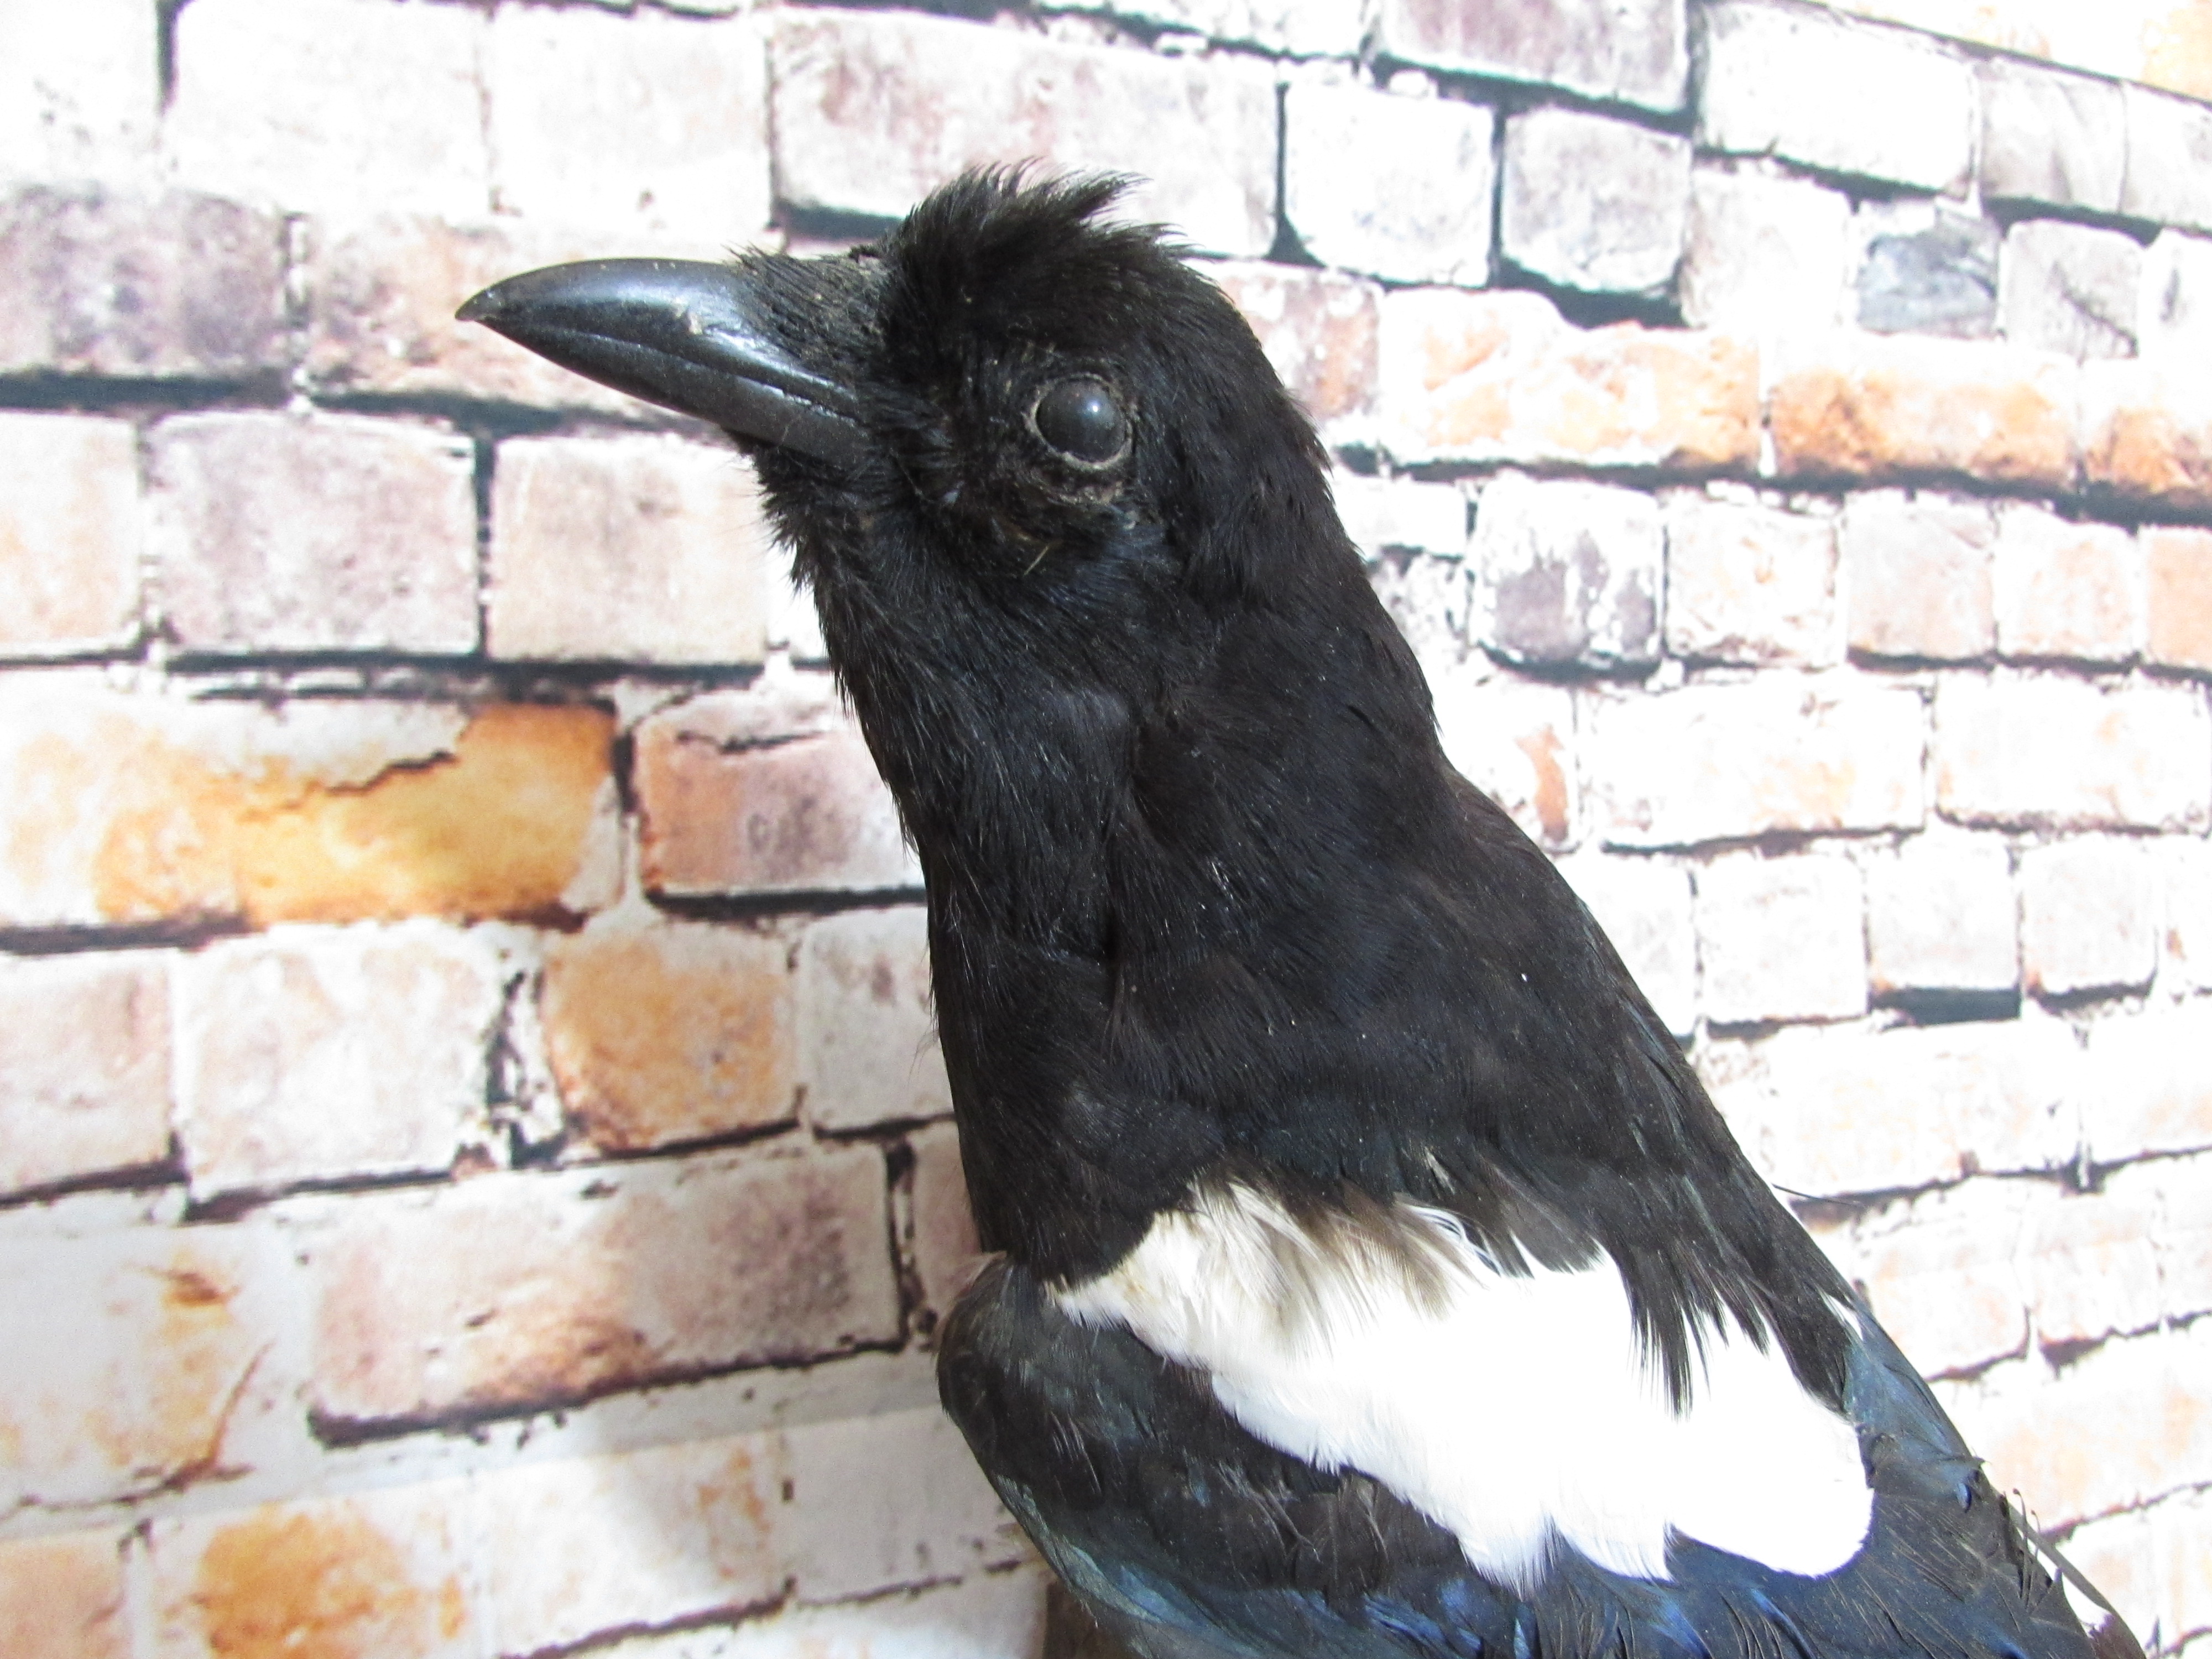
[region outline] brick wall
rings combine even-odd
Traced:
[[[483,281],[561,258],[848,240],[969,161],[1029,155],[1146,173],[1139,209],[1184,227],[1324,428],[1346,515],[1432,677],[1451,753],[1561,859],[1711,1082],[1738,1132],[1918,1360],[1994,1468],[2168,1651],[2212,1649],[2212,163],[2207,4],[1850,6],[1954,32],[1942,38],[1779,0],[1145,0],[980,15],[682,0],[634,9],[358,0],[0,0],[0,1648],[26,1659],[1030,1655],[1041,1580],[933,1405],[928,1337],[971,1249],[929,1019],[916,875],[737,462],[709,434],[562,375],[449,314]]]

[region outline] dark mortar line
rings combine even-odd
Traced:
[[[808,919],[832,916],[851,911],[920,905],[927,900],[924,888],[918,886],[854,890],[811,890],[786,892],[702,896],[681,896],[656,893],[647,895],[653,905],[671,915],[688,920],[738,922],[766,921],[785,916]]]
[[[245,936],[256,931],[244,916],[167,918],[150,922],[111,925],[94,924],[36,927],[0,926],[0,955],[32,958],[110,953],[142,949],[194,949],[216,941]]]
[[[37,1207],[65,1199],[100,1193],[150,1193],[183,1185],[185,1178],[181,1157],[173,1139],[168,1153],[159,1161],[66,1177],[0,1194],[0,1214]]]
[[[0,376],[0,408],[21,410],[106,414],[149,419],[184,413],[229,410],[267,412],[282,409],[288,398],[283,370],[271,368],[238,377],[136,377],[39,371]]]

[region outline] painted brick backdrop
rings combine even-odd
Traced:
[[[930,1021],[916,873],[736,459],[708,433],[592,387],[450,316],[482,282],[566,257],[842,245],[967,162],[1030,156],[1143,173],[1135,210],[1181,225],[1323,427],[1348,520],[1431,675],[1450,752],[1559,858],[1694,1056],[1744,1141],[1931,1376],[1993,1468],[2166,1651],[2212,1652],[2212,3],[1641,0],[1152,0],[945,12],[683,0],[634,8],[356,0],[0,1],[0,1649],[21,1659],[1024,1658],[1038,1643],[1041,1577],[933,1405],[929,1336],[972,1251]]]

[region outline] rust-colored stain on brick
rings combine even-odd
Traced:
[[[121,1562],[116,1538],[106,1533],[83,1533],[0,1544],[0,1651],[12,1659],[122,1659],[130,1650],[129,1630],[124,1619]]]
[[[1560,762],[1561,745],[1556,731],[1548,726],[1517,738],[1517,746],[1528,758],[1535,777],[1533,802],[1545,839],[1553,844],[1564,843],[1568,833],[1567,790],[1565,773]]]
[[[783,942],[734,930],[679,925],[598,930],[555,944],[547,963],[544,1015],[550,1057],[564,1103],[593,1143],[603,1150],[636,1151],[789,1121],[795,1109],[793,988]]]
[[[462,1590],[454,1577],[428,1588],[413,1580],[398,1547],[381,1531],[343,1509],[314,1515],[265,1510],[216,1534],[200,1560],[192,1599],[210,1654],[219,1659],[404,1659],[429,1654],[459,1634],[467,1619]]]
[[[421,914],[471,916],[525,915],[554,910],[582,865],[600,785],[609,777],[612,719],[593,708],[501,705],[479,712],[446,755],[416,766],[390,769],[363,785],[332,785],[299,776],[281,762],[248,776],[139,732],[95,861],[94,886],[100,914],[118,921],[192,915],[236,915],[254,924],[386,919]],[[67,749],[52,738],[31,762],[62,798],[79,774],[88,788],[117,758]]]
[[[1881,367],[1858,371],[1816,367],[1783,377],[1772,394],[1771,422],[1778,467],[1787,476],[1877,477],[1943,474],[1994,483],[2037,483],[2064,489],[2072,477],[2071,441],[2067,418],[2045,388],[2030,380],[1974,382],[1923,378]]]
[[[2212,432],[2187,427],[2170,410],[2154,404],[2116,408],[2092,437],[2084,461],[2087,479],[2132,499],[2154,501],[2190,510],[2212,509]]]

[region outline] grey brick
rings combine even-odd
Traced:
[[[2081,358],[2134,356],[2140,339],[2139,304],[2143,284],[2144,257],[2142,246],[2126,234],[2055,221],[2027,221],[2014,225],[2005,236],[2002,260],[2001,300],[2003,331],[2014,342]]]
[[[1977,65],[1983,110],[1980,179],[1984,198],[2112,212],[2119,210],[2127,161],[2125,120],[2121,88],[2114,83],[2004,59],[1992,59]]]
[[[1489,276],[1496,116],[1487,106],[1441,99],[1394,96],[1354,87],[1293,85],[1285,98],[1285,216],[1308,252],[1324,264],[1403,282],[1482,285]]]
[[[1589,96],[1667,111],[1680,109],[1685,101],[1688,70],[1684,0],[1488,0],[1474,5],[1462,0],[1381,0],[1376,30],[1380,51],[1389,57],[1452,71],[1559,87]]]
[[[1579,482],[1543,482],[1507,472],[1485,488],[1477,509],[1472,550],[1490,613],[1486,638],[1502,655],[1523,663],[1607,667],[1656,662],[1660,648],[1658,605],[1663,536],[1658,504],[1639,491]]]
[[[2212,230],[2212,109],[2196,101],[2130,85],[2124,88],[2127,166],[2119,210],[2125,216],[2197,230]]]
[[[1980,338],[1994,332],[1996,313],[2000,240],[1996,228],[1984,219],[1945,211],[1924,203],[1871,205],[1859,214],[1857,228],[1865,245],[1856,276],[1857,319],[1862,326],[1881,333],[1911,332]]]
[[[1560,286],[1591,292],[1657,293],[1671,283],[1682,254],[1688,210],[1692,150],[1687,141],[1606,118],[1560,108],[1546,108],[1516,116],[1507,123],[1500,214],[1500,245],[1506,259]]]
[[[2201,361],[2212,357],[2212,241],[2169,228],[2160,233],[2146,252],[2139,324],[2142,352],[2146,356],[2189,356]]]

